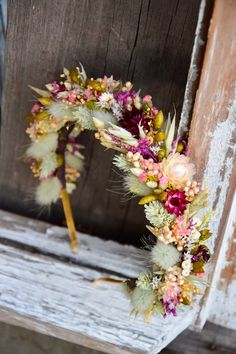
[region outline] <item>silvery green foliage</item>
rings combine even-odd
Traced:
[[[73,114],[74,119],[78,122],[83,129],[94,130],[96,130],[96,128],[93,122],[91,111],[92,113],[92,111],[86,107],[83,106],[79,106],[74,109]]]
[[[124,177],[124,186],[125,190],[136,195],[141,196],[145,196],[150,194],[151,192],[152,194],[152,189],[150,188],[145,184],[139,181],[138,177],[137,177],[132,174],[130,174]]]
[[[134,308],[134,313],[136,314],[140,314],[144,313],[152,306],[155,299],[155,293],[151,290],[145,290],[139,287],[137,287],[132,291],[131,296],[131,301]]]
[[[53,116],[62,120],[70,121],[74,121],[75,119],[75,117],[73,115],[73,110],[72,106],[67,103],[60,102],[56,101],[57,102],[52,102],[48,107],[48,112]]]
[[[145,213],[146,217],[150,222],[153,226],[160,228],[164,226],[164,224],[168,223],[169,224],[174,220],[175,216],[171,214],[168,213],[166,209],[162,206],[161,202],[157,201],[153,201],[145,205],[144,208]]]
[[[115,119],[112,113],[101,110],[91,110],[88,108],[83,106],[79,106],[74,109],[73,114],[74,119],[77,120],[83,129],[94,130],[95,132],[96,128],[93,119],[94,118],[98,119],[101,122],[105,123],[105,125],[109,123],[110,122],[115,122]]]
[[[150,290],[152,289],[152,285],[153,273],[151,272],[142,272],[141,275],[140,273],[136,282],[136,286],[137,286],[144,290]]]

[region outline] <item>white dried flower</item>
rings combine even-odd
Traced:
[[[152,263],[160,267],[161,268],[166,270],[174,266],[180,261],[181,257],[181,252],[178,251],[174,246],[169,244],[167,245],[159,241],[157,241],[156,245],[152,248],[151,253],[151,257]]]
[[[160,277],[156,276],[152,279],[152,284],[151,282],[153,290],[157,289],[159,286],[160,281]]]
[[[101,94],[98,100],[97,105],[101,107],[102,108],[107,109],[111,109],[111,103],[112,103],[114,99],[114,95],[113,94],[108,92],[105,92]]]
[[[111,109],[113,113],[113,114],[118,121],[122,118],[122,108],[120,104],[115,100],[113,100],[113,102],[111,104]]]

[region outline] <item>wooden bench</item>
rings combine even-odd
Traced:
[[[73,254],[70,249],[66,229],[6,212],[0,210],[0,317],[1,321],[19,326],[109,353],[157,353],[193,322],[197,308],[179,314],[178,318],[170,317],[164,320],[161,316],[153,318],[148,324],[141,318],[132,316],[129,300],[122,288],[122,284],[101,283],[95,286],[92,281],[101,277],[111,277],[119,279],[136,276],[143,267],[142,262],[138,256],[139,250],[132,246],[124,246],[112,241],[104,241],[98,238],[79,233],[79,249],[77,254]]]

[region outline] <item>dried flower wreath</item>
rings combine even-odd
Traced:
[[[193,180],[195,168],[187,155],[187,142],[185,138],[175,137],[175,116],[171,122],[170,115],[165,123],[163,113],[153,105],[151,96],[147,95],[143,97],[133,89],[133,85],[129,81],[124,85],[110,77],[88,79],[82,66],[71,70],[64,69],[60,82],[55,81],[45,86],[47,90],[32,89],[41,96],[34,105],[29,119],[30,124],[27,130],[32,142],[26,152],[27,158],[32,161],[31,168],[35,176],[39,177],[40,183],[36,191],[36,201],[43,205],[53,203],[61,196],[73,248],[77,247],[76,233],[68,195],[74,190],[83,167],[83,157],[78,139],[80,132],[87,129],[96,131],[95,136],[105,147],[117,150],[119,154],[114,157],[114,164],[124,173],[124,187],[128,192],[141,197],[139,204],[144,206],[144,210],[147,220],[151,223],[147,227],[153,238],[153,242],[148,245],[150,257],[148,270],[140,274],[138,278],[125,281],[136,314],[142,314],[147,318],[156,312],[166,315],[172,313],[175,317],[177,307],[191,304],[196,294],[200,294],[204,285],[205,265],[211,256],[206,243],[211,234],[208,227],[212,212],[206,212],[201,219],[195,215],[207,205],[208,191],[202,189],[197,181]]]

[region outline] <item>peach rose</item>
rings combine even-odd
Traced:
[[[195,168],[194,164],[190,163],[190,158],[182,154],[176,153],[171,153],[165,160],[164,158],[162,162],[160,165],[160,169],[164,177],[167,178],[169,183],[175,188],[180,188],[185,186],[186,182],[188,182],[192,177],[195,173]]]

